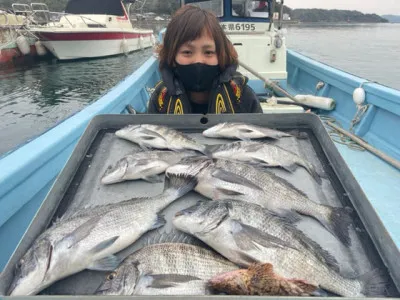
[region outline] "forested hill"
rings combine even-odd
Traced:
[[[340,10],[334,10],[312,9],[292,9],[291,20],[297,20],[301,22],[339,22],[362,23],[384,23],[389,21],[385,19],[376,14],[364,14],[358,11]]]
[[[358,11],[343,10],[307,9],[292,9],[284,5],[284,13],[287,13],[291,18],[291,20],[302,22],[330,22],[339,23],[347,22],[356,23],[385,23],[389,21],[383,18],[376,14],[364,14]],[[279,4],[277,8],[279,10]]]
[[[284,13],[290,14],[291,20],[303,22],[339,22],[362,23],[371,23],[388,22],[388,20],[375,14],[364,14],[358,11],[340,10],[309,9],[292,9],[286,6],[284,8]],[[145,7],[144,12],[150,12],[150,11],[161,14],[171,14],[179,5],[179,0],[147,0]],[[50,10],[55,11],[63,11],[68,0],[43,0],[41,1],[32,1],[35,2],[43,2],[47,4]],[[26,0],[1,0],[0,8],[11,8],[11,4],[15,2],[22,3],[28,3],[33,2]],[[279,11],[279,6],[278,4],[275,11]]]

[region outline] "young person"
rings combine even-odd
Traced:
[[[159,63],[162,80],[155,86],[155,90],[152,94],[148,106],[148,113],[155,114],[159,113],[164,114],[209,113],[213,114],[226,113],[262,113],[262,109],[255,93],[247,84],[248,79],[237,71],[238,63],[238,54],[226,36],[214,14],[195,6],[185,5],[178,10],[171,20],[167,28],[163,43],[158,49]]]

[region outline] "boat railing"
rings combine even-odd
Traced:
[[[9,24],[8,13],[4,11],[0,10],[0,17],[4,17],[5,21],[4,24],[1,24],[0,22],[1,26],[0,24],[1,27],[6,26],[10,25]]]
[[[18,3],[13,3],[12,5],[12,9],[14,13],[14,14],[19,15],[23,15],[26,17],[32,14],[32,12],[31,8],[28,4]]]

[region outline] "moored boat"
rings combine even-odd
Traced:
[[[5,265],[57,176],[70,155],[87,124],[96,114],[128,114],[127,105],[131,105],[137,112],[145,112],[149,94],[149,88],[153,87],[160,78],[157,61],[153,56],[138,70],[94,103],[37,138],[2,157],[0,162],[0,238],[2,245],[0,256],[0,268]],[[398,160],[400,148],[400,134],[394,130],[400,123],[400,91],[389,88],[349,74],[306,57],[289,49],[285,54],[287,79],[266,73],[262,75],[279,82],[281,86],[293,95],[302,94],[310,94],[333,98],[336,104],[335,109],[331,111],[315,110],[319,114],[323,114],[339,121],[345,129],[350,130],[376,148]],[[369,206],[374,210],[386,230],[383,234],[394,242],[395,248],[378,250],[383,251],[390,251],[394,257],[398,257],[400,244],[400,225],[397,216],[400,212],[398,203],[400,192],[400,171],[369,152],[355,150],[337,140],[335,144],[367,198]],[[254,78],[249,82],[259,96],[272,94],[271,90],[265,88],[263,82]],[[246,29],[246,24],[254,24],[245,18],[235,19],[232,13],[224,15],[234,24]],[[359,87],[365,95],[360,99],[352,96]],[[235,36],[238,42],[241,35],[246,36],[246,32],[238,31]],[[365,224],[368,230],[374,231],[374,224]]]
[[[82,1],[70,0],[67,5],[64,13],[60,14],[60,19],[57,21],[46,20],[45,24],[31,24],[28,29],[40,39],[44,46],[60,60],[101,57],[124,54],[134,51],[153,46],[155,41],[152,30],[145,29],[134,27],[129,18],[129,14],[126,9],[122,1],[116,0],[99,1],[88,0]]]
[[[35,45],[36,39],[28,34],[24,29],[24,25],[26,24],[26,17],[23,15],[19,15],[14,12],[16,11],[4,11],[0,9],[0,63],[6,63],[18,58],[20,58],[26,55],[35,56],[37,53]]]

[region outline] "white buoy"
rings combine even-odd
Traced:
[[[332,110],[334,109],[336,104],[335,103],[334,99],[326,97],[323,97],[311,95],[296,95],[294,98],[299,102],[308,106],[322,109],[327,110]]]
[[[46,55],[47,51],[46,49],[40,41],[36,41],[35,44],[36,52],[39,56],[43,56]]]
[[[356,88],[353,93],[353,101],[358,105],[362,105],[364,102],[366,97],[365,90],[361,87],[357,88]]]
[[[139,45],[140,49],[143,49],[144,47],[144,43],[143,45],[144,41],[144,40],[143,36],[140,36],[139,41]]]
[[[121,48],[122,52],[126,55],[128,54],[128,44],[126,39],[123,39],[121,43]]]
[[[16,45],[17,43],[18,48],[23,55],[27,55],[30,54],[30,46],[26,37],[21,35],[22,36],[18,36],[16,40]]]

